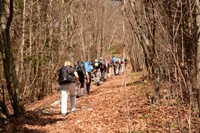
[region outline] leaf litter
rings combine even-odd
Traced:
[[[44,99],[28,105],[25,105],[27,110],[25,115],[18,118],[12,118],[8,119],[3,123],[2,121],[0,124],[0,131],[7,133],[23,133],[27,132],[36,133],[102,133],[122,133],[128,131],[128,116],[126,104],[126,92],[127,90],[128,101],[128,105],[130,121],[130,128],[132,132],[156,133],[171,132],[176,133],[180,132],[180,122],[184,130],[187,131],[188,124],[186,116],[187,112],[186,108],[183,106],[180,107],[179,111],[177,111],[177,107],[166,104],[167,101],[163,101],[164,104],[156,105],[151,105],[148,98],[146,97],[146,93],[153,93],[153,82],[149,81],[141,81],[143,72],[132,73],[129,65],[126,71],[126,91],[124,85],[124,78],[123,74],[116,76],[110,78],[105,82],[99,86],[95,86],[92,82],[91,90],[91,94],[77,99],[77,109],[75,113],[69,113],[66,117],[62,117],[60,113],[60,92],[56,91],[51,95],[48,96]],[[198,118],[194,118],[192,128],[193,132],[200,132],[200,122]],[[68,99],[68,111],[70,107]]]

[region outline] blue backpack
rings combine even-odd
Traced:
[[[84,62],[85,67],[86,71],[90,73],[91,71],[90,63],[88,62]]]
[[[116,59],[116,57],[112,57],[114,58],[111,58],[111,63],[115,63],[114,62]]]

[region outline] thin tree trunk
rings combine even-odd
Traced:
[[[102,16],[101,23],[101,40],[100,44],[101,48],[101,52],[100,55],[101,57],[104,56],[105,52],[104,54],[105,49],[104,51],[105,48],[104,43],[104,9],[105,11],[104,6],[104,1],[102,0],[102,13],[101,18]]]
[[[197,18],[196,19],[197,23],[196,21],[198,29],[197,32],[197,70],[198,68],[197,72],[197,76],[198,88],[198,93],[197,98],[198,104],[199,116],[200,118],[200,35],[199,37],[200,33],[200,5],[199,0],[196,0],[197,7],[196,5],[197,9]]]
[[[26,0],[24,0],[23,15],[23,16],[22,20],[23,18],[22,23],[23,23],[22,28],[22,43],[20,49],[20,67],[19,82],[21,83],[23,77],[23,73],[24,67],[23,69],[24,65],[23,67],[24,62],[23,64],[24,60],[23,62],[24,58],[23,53],[24,53],[25,39],[25,23],[26,19],[25,21],[26,17],[25,19],[26,13]]]
[[[83,56],[82,60],[86,60],[86,52],[85,48],[86,50],[85,45],[86,47],[85,42],[85,38],[83,28],[84,30],[84,19],[83,22],[81,24],[81,29],[80,34],[82,46],[81,54],[82,53],[83,54],[82,58]]]

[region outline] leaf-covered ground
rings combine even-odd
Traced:
[[[128,66],[126,72],[126,90],[124,86],[124,78],[123,74],[111,78],[99,86],[92,85],[91,90],[91,94],[77,99],[77,109],[75,114],[69,114],[65,117],[60,116],[60,90],[42,100],[25,106],[27,111],[25,115],[19,118],[14,118],[8,119],[0,123],[0,132],[5,133],[77,133],[115,133],[128,132],[128,128],[134,133],[169,133],[188,132],[188,109],[183,106],[177,106],[176,100],[170,100],[166,97],[162,97],[160,104],[156,105],[150,104],[150,100],[147,95],[153,93],[153,83],[142,79],[142,72],[134,73],[130,73],[130,66]],[[193,117],[192,121],[192,132],[200,133],[200,123],[199,119]],[[167,92],[164,85],[163,86],[161,92],[167,94]],[[128,109],[130,113],[128,114]]]

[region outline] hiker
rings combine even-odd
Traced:
[[[90,63],[89,61],[91,70],[91,76],[90,74],[91,78],[90,76],[91,81],[94,81],[94,75],[93,70],[94,72],[93,64],[92,60]]]
[[[116,57],[112,56],[111,58],[111,62],[113,71],[113,74],[114,76],[118,74],[119,65],[119,61]]]
[[[110,61],[111,59],[111,64],[113,64],[116,59],[116,56],[115,58],[113,54],[111,58]]]
[[[105,71],[106,73],[107,62],[104,60],[106,59],[104,59],[101,57],[100,56],[99,60],[101,63],[102,64],[100,68],[101,74],[100,82],[101,81],[105,81]]]
[[[76,108],[76,97],[75,93],[76,91],[76,87],[78,84],[79,78],[78,74],[74,68],[73,69],[71,62],[67,61],[66,61],[64,65],[58,72],[57,81],[59,82],[61,93],[61,114],[64,116],[66,116],[67,112],[67,106],[68,94],[68,90],[70,93],[70,98],[71,108],[71,112],[75,112]]]
[[[78,61],[76,67],[75,67],[79,77],[79,80],[80,84],[77,88],[77,98],[84,96],[85,92],[85,76],[87,80],[86,82],[89,83],[90,82],[89,79],[89,75],[85,68],[84,63],[83,61]],[[78,91],[79,93],[79,87],[80,89],[80,95],[79,95]]]
[[[118,65],[119,63],[118,68],[118,74],[122,73],[121,72],[122,66],[123,62],[122,64],[122,59],[120,58],[118,58]]]
[[[120,71],[120,63],[118,58],[116,58],[113,63],[113,65],[114,75],[118,75]]]
[[[119,72],[123,73],[125,68],[124,59],[122,56],[120,59],[121,71]]]
[[[94,75],[94,81],[97,86],[100,85],[100,79],[101,75],[100,68],[102,67],[102,63],[98,60],[96,58],[92,65],[93,69],[94,68],[92,72]]]
[[[120,59],[121,65],[121,72],[123,73],[125,69],[126,64],[127,66],[127,61],[126,57],[122,56]]]
[[[105,59],[105,60],[107,63],[106,71],[108,79],[109,77],[110,79],[110,70],[109,72],[110,64],[110,59],[106,58]]]
[[[85,69],[86,67],[86,71],[88,74],[89,78],[89,82],[86,83],[86,88],[87,94],[90,94],[90,87],[92,74],[91,72],[93,68],[91,67],[90,62],[85,61],[84,63]]]
[[[114,60],[116,60],[116,59],[113,54],[112,57],[110,59],[109,70],[110,76],[114,76],[114,66],[113,63],[114,65]]]
[[[112,58],[108,58],[107,61],[107,73],[108,77],[110,77],[114,75],[113,69]]]

